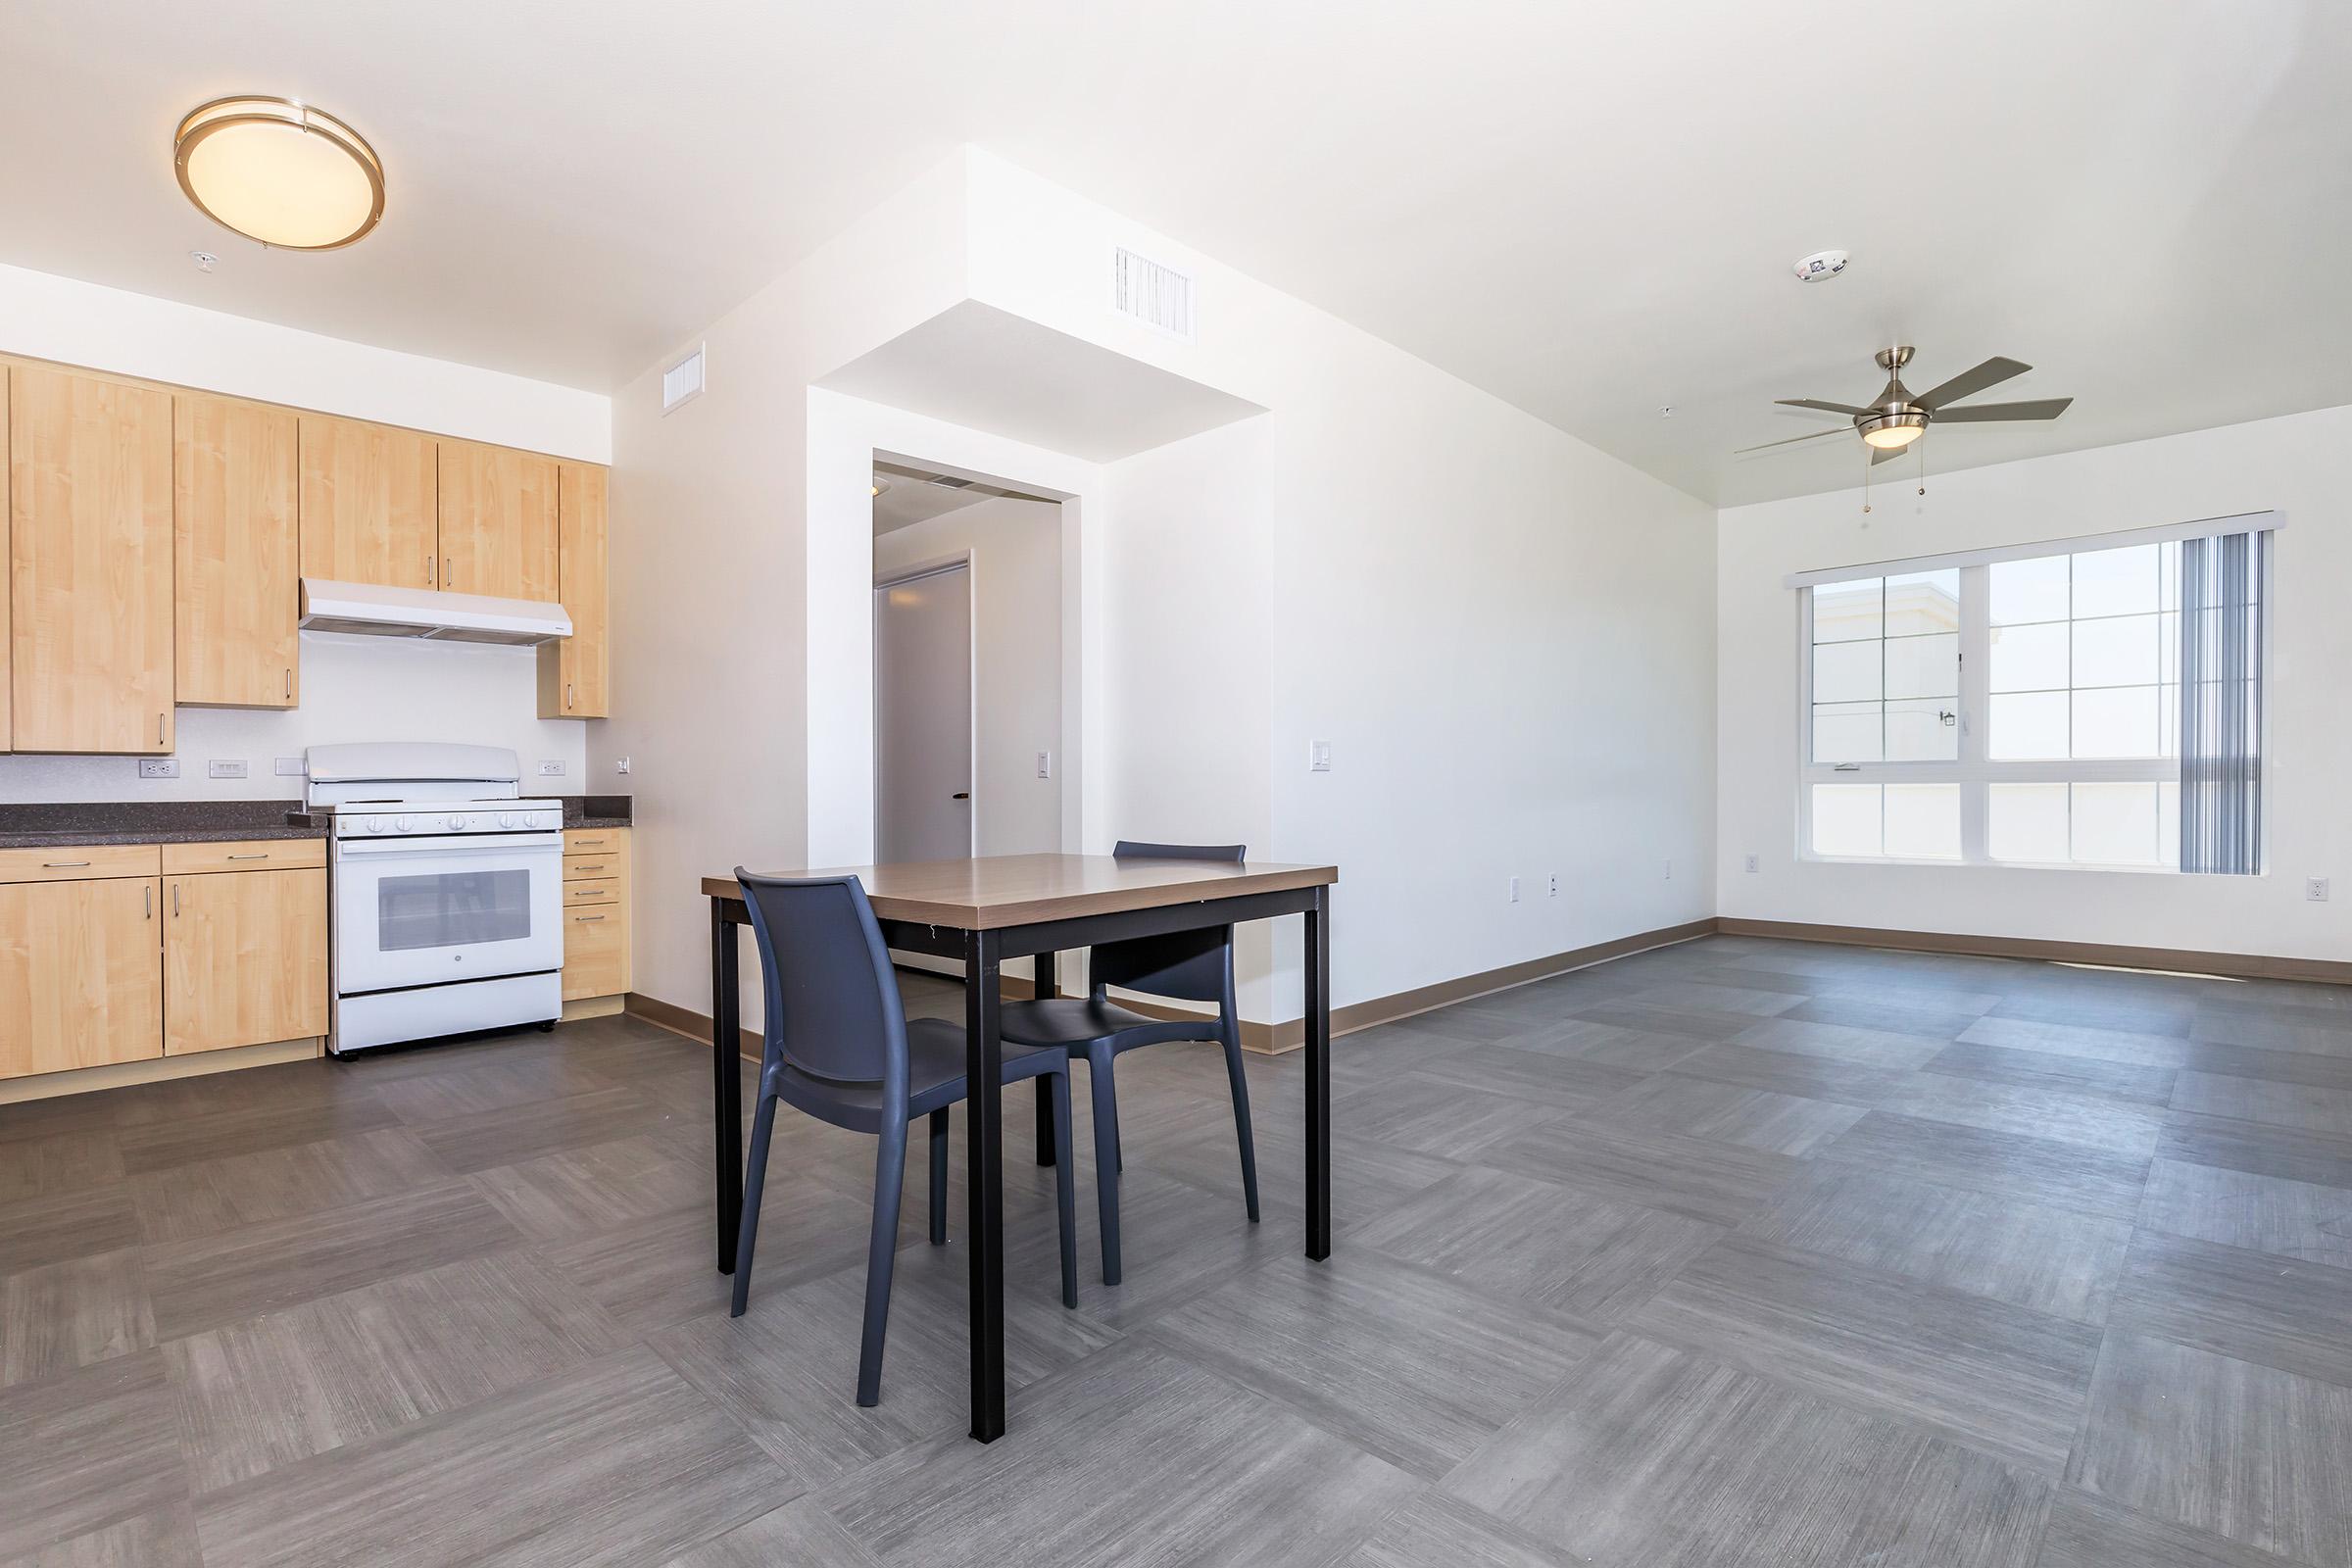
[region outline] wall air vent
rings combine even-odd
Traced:
[[[1194,276],[1123,247],[1114,247],[1112,255],[1111,306],[1116,311],[1163,334],[1190,343],[1198,340]]]
[[[666,415],[701,394],[705,387],[705,346],[700,345],[694,350],[665,369],[662,376],[662,413]]]

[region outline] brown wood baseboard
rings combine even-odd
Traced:
[[[1714,933],[1718,922],[1711,918],[1636,934],[1335,1008],[1332,1033],[1337,1037],[1591,965]],[[633,991],[627,998],[627,1011],[687,1037],[708,1042],[712,1031],[710,1016]],[[1244,1019],[1243,1047],[1260,1054],[1279,1054],[1303,1048],[1303,1024],[1298,1018],[1272,1024]],[[1121,997],[1121,1004],[1149,1015],[1173,1019],[1199,1016],[1193,1011],[1139,998]],[[1002,976],[1002,993],[1006,1000],[1027,1000],[1034,995],[1032,982],[1023,976]],[[741,1050],[746,1056],[759,1057],[762,1046],[757,1031],[742,1030]]]
[[[2260,979],[2352,984],[2352,961],[2305,958],[1971,934],[1839,926],[1721,916],[1715,923],[1723,934],[1931,953],[2029,959]]]
[[[301,1037],[285,1041],[110,1064],[0,1080],[0,1105],[61,1096],[198,1076],[317,1057],[323,1054],[321,1037]]]

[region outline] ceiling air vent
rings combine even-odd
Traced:
[[[1195,277],[1123,247],[1113,247],[1111,308],[1161,333],[1189,343],[1196,341]]]
[[[696,349],[665,369],[662,376],[662,413],[666,415],[702,393],[705,386],[705,347],[699,344]]]

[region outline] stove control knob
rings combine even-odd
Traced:
[[[555,814],[550,812],[533,812],[528,815],[527,826],[534,829],[546,829],[554,826],[556,822]]]
[[[452,831],[462,831],[468,825],[466,817],[456,814],[452,814],[445,819],[445,826]]]
[[[366,820],[365,831],[371,833],[382,833],[386,827],[386,819],[380,816],[370,816]]]
[[[516,826],[516,815],[512,812],[502,812],[498,820],[501,828],[512,829]]]
[[[401,833],[406,833],[410,831],[413,825],[413,819],[405,814],[395,818],[393,825],[393,831]]]

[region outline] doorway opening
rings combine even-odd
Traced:
[[[872,477],[875,694],[875,854],[883,862],[1054,852],[1064,847],[1063,499],[1014,482],[876,453]]]

